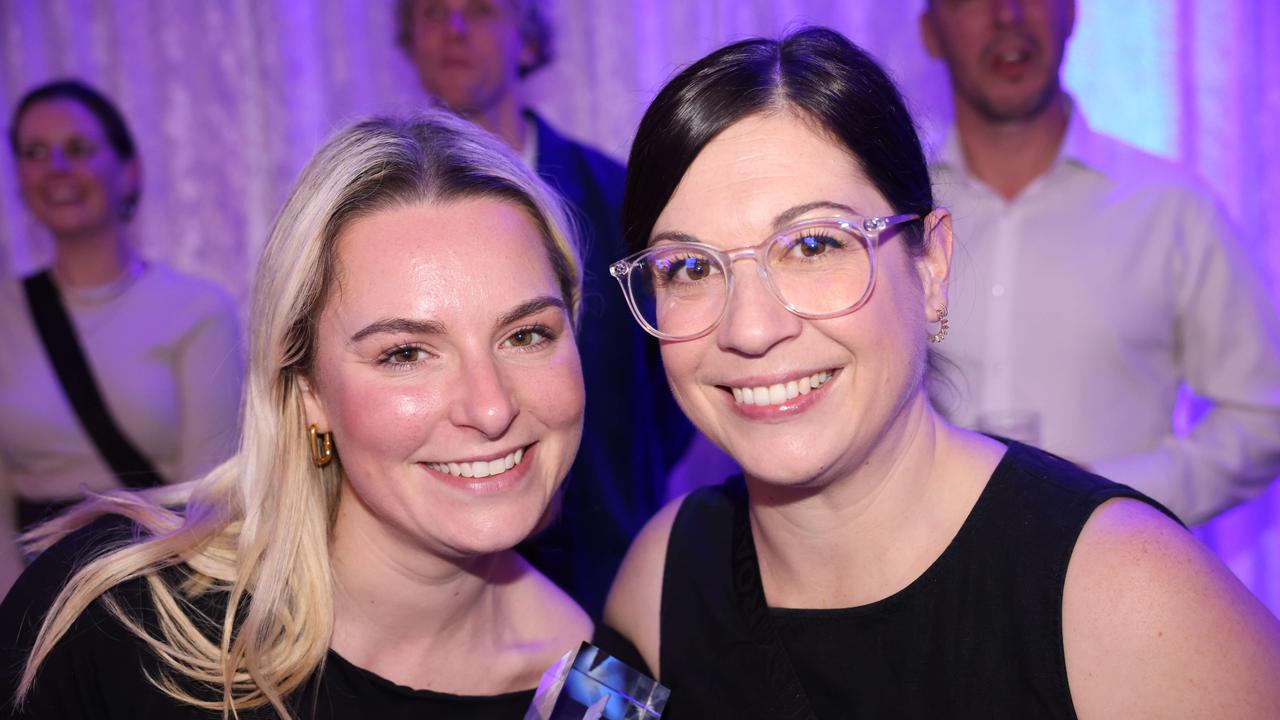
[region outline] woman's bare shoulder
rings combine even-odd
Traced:
[[[1082,530],[1068,568],[1063,603],[1063,642],[1072,697],[1079,717],[1169,716],[1192,717],[1280,718],[1280,686],[1273,681],[1280,676],[1280,623],[1194,536],[1149,505],[1134,499],[1112,499],[1098,508]]]
[[[686,496],[682,496],[670,502],[649,520],[634,540],[623,561],[609,593],[604,612],[604,621],[634,644],[656,678],[659,672],[659,658],[660,614],[664,567],[668,544],[676,516]]]

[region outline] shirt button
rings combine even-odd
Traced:
[[[1005,292],[1005,287],[1001,284],[996,284],[991,287],[991,292],[993,296],[998,298],[1004,296]]]

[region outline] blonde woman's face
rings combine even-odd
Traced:
[[[359,532],[363,538],[381,538],[385,547],[462,557],[511,548],[534,530],[574,458],[580,438],[584,398],[580,365],[569,315],[539,233],[524,210],[494,199],[472,199],[442,204],[423,204],[387,209],[352,222],[339,237],[337,282],[320,320],[316,362],[306,398],[309,421],[333,433],[344,477],[336,532]]]

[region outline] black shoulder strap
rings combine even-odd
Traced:
[[[778,630],[769,614],[750,526],[746,489],[741,477],[727,484],[734,502],[733,525],[733,581],[752,641],[766,655],[765,680],[772,692],[774,707],[768,709],[767,717],[789,720],[814,720],[815,716]]]
[[[80,346],[61,298],[47,270],[26,278],[23,284],[30,312],[47,354],[66,396],[71,403],[79,421],[98,451],[122,484],[132,488],[152,487],[163,483],[163,479],[149,462],[121,432],[107,408]]]

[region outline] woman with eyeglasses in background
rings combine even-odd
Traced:
[[[894,84],[869,56],[830,29],[805,29],[781,40],[748,39],[716,51],[681,73],[660,92],[641,122],[630,159],[623,220],[635,253],[612,267],[641,326],[659,338],[672,392],[696,426],[742,466],[743,476],[694,492],[661,511],[636,540],[612,589],[605,620],[631,639],[672,695],[665,718],[1022,717],[1280,717],[1280,625],[1228,571],[1153,501],[1041,451],[952,427],[933,409],[926,390],[930,343],[966,329],[947,325],[947,282],[953,245],[948,211],[934,206],[925,160],[911,118]]]
[[[22,198],[31,215],[52,240],[52,266],[24,279],[0,283],[0,482],[17,506],[0,508],[0,528],[26,528],[91,492],[180,481],[199,476],[230,455],[239,436],[237,420],[243,376],[243,355],[235,307],[228,294],[213,284],[142,258],[129,231],[142,191],[142,163],[123,115],[105,95],[79,80],[59,80],[31,88],[16,105],[9,132]],[[8,561],[0,575],[0,592],[8,588],[20,566],[9,531],[0,550]]]

